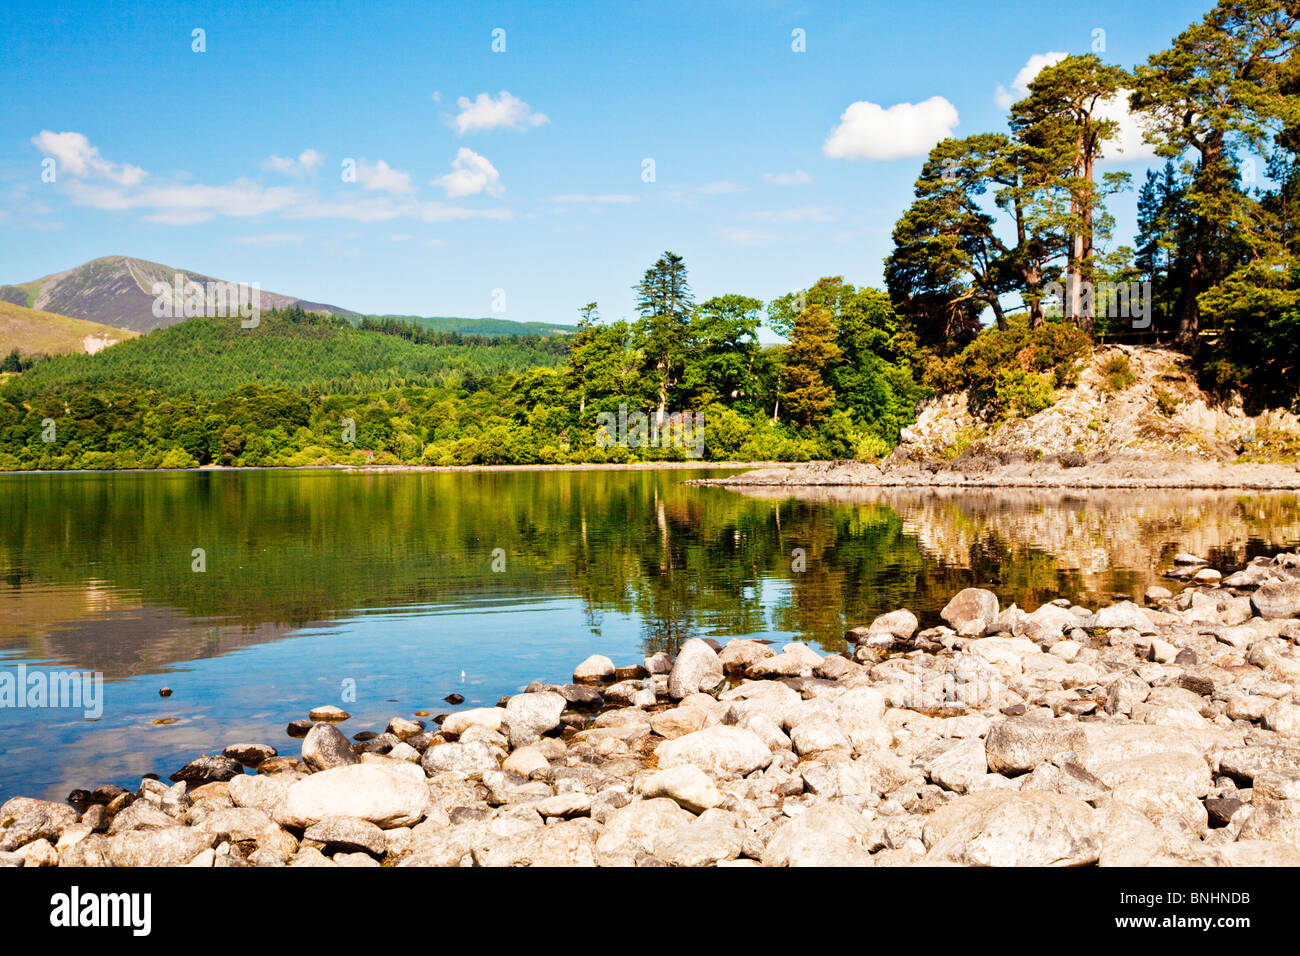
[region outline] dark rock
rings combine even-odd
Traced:
[[[1026,705],[1022,703],[1017,703],[1000,709],[1000,713],[1009,717],[1014,717],[1023,716],[1027,711]]]
[[[382,754],[387,754],[402,741],[396,734],[385,732],[360,745],[362,752]]]
[[[83,789],[78,789],[70,792],[67,798],[67,803],[75,809],[78,814],[82,814],[91,806],[95,803],[91,792]]]
[[[604,696],[598,688],[589,685],[577,684],[570,684],[559,688],[559,692],[565,699],[569,706],[583,708],[598,708],[604,704]]]
[[[238,761],[243,765],[256,767],[267,759],[278,755],[278,751],[271,745],[250,743],[228,745],[223,751],[223,755]]]
[[[94,803],[105,805],[109,804],[120,795],[129,793],[125,788],[111,784],[98,786],[91,794],[91,798]]]
[[[465,806],[452,808],[447,814],[451,825],[455,826],[466,823],[474,823],[484,821],[492,818],[493,812],[489,807]]]
[[[164,687],[159,690],[159,696],[162,698],[168,698],[172,696],[173,690],[169,687]]]
[[[1214,695],[1215,689],[1214,681],[1206,676],[1189,673],[1183,673],[1178,680],[1179,686],[1201,696],[1210,697]],[[1191,649],[1183,648],[1184,652]]]
[[[360,743],[364,743],[373,740],[379,735],[372,731],[362,731],[353,735],[352,739]]]
[[[283,772],[297,772],[306,773],[309,769],[305,763],[298,758],[286,755],[281,755],[264,760],[257,768],[259,774],[265,775]]]
[[[304,738],[314,725],[312,721],[304,719],[291,721],[287,727],[286,732],[292,738]]]
[[[1180,649],[1173,662],[1176,665],[1185,667],[1194,666],[1198,663],[1198,658],[1196,653],[1191,647],[1185,647]]]
[[[447,703],[454,706],[462,704],[465,698],[461,695],[457,693],[451,693],[442,699]]]
[[[238,761],[223,755],[204,755],[192,761],[168,778],[174,782],[184,781],[193,786],[228,780],[243,773],[243,767]]]
[[[649,676],[649,672],[644,666],[638,665],[633,665],[616,668],[614,675],[614,681],[633,680],[643,679]]]
[[[1229,797],[1227,798],[1212,798],[1205,800],[1210,826],[1216,828],[1226,826],[1235,812],[1245,805],[1240,799]]]

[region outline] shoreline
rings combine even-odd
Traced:
[[[343,734],[348,714],[326,705],[289,725],[290,754],[264,742],[239,742],[195,759],[163,781],[147,775],[134,792],[111,784],[71,793],[66,803],[15,797],[0,805],[0,866],[531,866],[1300,865],[1300,553],[1261,557],[1228,577],[1193,555],[1179,555],[1164,576],[1184,588],[1151,587],[1143,599],[1088,609],[1058,598],[1029,613],[975,587],[952,596],[937,627],[923,628],[909,609],[891,611],[846,632],[851,653],[824,655],[799,642],[687,639],[674,660],[661,653],[622,667],[597,654],[576,665],[570,685],[533,684],[493,706],[459,710],[424,721],[395,715],[382,733]]]
[[[287,466],[234,466],[208,465],[195,468],[158,469],[84,469],[0,471],[0,477],[73,474],[85,475],[274,472],[295,472],[406,473],[583,471],[660,470],[718,470],[763,468],[779,464],[771,462],[719,462],[707,461],[665,462],[537,464],[444,466],[438,465],[348,465],[344,464]]]
[[[1157,489],[1272,491],[1300,491],[1300,465],[1219,462],[1196,459],[1188,461],[1135,457],[1069,467],[1053,462],[963,469],[931,462],[931,469],[910,465],[877,465],[854,462],[812,463],[764,466],[731,477],[692,479],[686,484],[730,488],[878,488],[1098,490]]]

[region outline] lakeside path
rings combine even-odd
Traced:
[[[730,477],[691,480],[687,484],[742,488],[875,487],[1116,489],[1300,490],[1300,471],[1296,465],[1233,463],[1173,458],[1127,457],[1070,468],[1053,461],[960,467],[910,464],[889,467],[852,461],[767,465]]]

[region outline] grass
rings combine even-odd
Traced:
[[[53,355],[86,352],[85,341],[88,336],[118,342],[135,337],[137,333],[53,313],[32,309],[0,300],[0,354],[6,354],[16,347],[22,355],[42,354]]]
[[[1130,387],[1137,381],[1137,377],[1132,368],[1131,362],[1127,355],[1120,353],[1111,356],[1104,361],[1101,371],[1104,377],[1106,390],[1112,392],[1122,392]]]

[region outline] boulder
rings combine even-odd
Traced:
[[[767,658],[773,657],[775,653],[769,645],[760,641],[745,639],[733,639],[724,646],[718,657],[725,673],[735,675],[745,674],[750,666]]]
[[[957,798],[934,811],[924,823],[923,839],[928,851],[926,862],[948,862],[974,866],[1078,866],[1097,862],[1101,833],[1096,811],[1081,799],[1056,793],[1037,791],[1026,793],[1004,790],[988,790]]]
[[[614,679],[615,674],[615,668],[613,663],[609,658],[602,655],[591,655],[577,666],[573,672],[573,682],[578,683],[597,683]]]
[[[452,771],[474,777],[499,768],[499,759],[488,744],[476,741],[466,743],[458,742],[431,746],[423,754],[420,765],[429,776],[439,772]]]
[[[353,751],[351,743],[333,723],[316,723],[303,740],[302,751],[302,760],[310,768],[318,771],[360,763],[360,757]]]
[[[323,843],[328,852],[367,852],[377,856],[383,856],[387,849],[387,839],[383,830],[370,821],[350,816],[329,816],[310,826],[304,831],[303,840]]]
[[[690,639],[684,643],[675,661],[668,680],[668,696],[677,701],[694,693],[713,691],[723,680],[723,668],[717,654],[709,644],[700,639]]]
[[[996,622],[999,612],[999,601],[994,593],[985,589],[967,588],[958,593],[941,611],[941,616],[960,636],[973,637],[983,636]]]
[[[764,866],[787,867],[857,867],[874,865],[870,853],[874,843],[872,826],[862,815],[840,804],[821,800],[799,815],[780,824],[773,833],[762,852],[761,861]]]
[[[721,805],[725,799],[711,779],[699,768],[689,764],[684,764],[646,776],[638,782],[637,791],[649,799],[665,797],[673,800],[685,809],[697,814]]]
[[[772,753],[765,742],[753,732],[739,727],[718,725],[701,730],[661,744],[655,750],[659,768],[666,769],[688,764],[693,765],[708,773],[716,775],[721,773],[745,775],[768,766],[773,761]]]
[[[508,736],[512,749],[530,745],[538,741],[540,737],[553,731],[560,726],[562,714],[566,705],[566,700],[561,694],[548,691],[538,693],[520,694],[510,698],[502,724],[502,729]]]
[[[109,845],[109,856],[116,867],[157,867],[178,866],[188,863],[201,853],[215,844],[217,837],[194,828],[178,826],[172,828],[151,830],[132,830],[119,833],[111,838]]]
[[[369,763],[334,768],[311,775],[291,785],[273,815],[276,822],[285,827],[305,828],[328,817],[340,815],[360,818],[385,829],[413,825],[422,818],[429,803],[429,790],[424,773],[418,767],[404,762],[387,761],[383,764]]]
[[[1008,718],[994,723],[990,729],[985,742],[986,762],[990,771],[1007,775],[1014,775],[1030,771],[1059,754],[1080,749],[1087,742],[1083,730],[1077,722],[1026,716]]]

